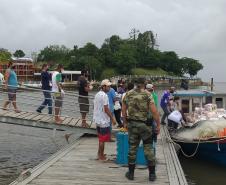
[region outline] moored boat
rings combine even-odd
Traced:
[[[211,161],[218,164],[226,166],[226,121],[225,100],[225,94],[218,93],[206,91],[192,90],[194,91],[179,91],[174,94],[180,97],[180,107],[185,113],[188,118],[189,122],[186,127],[182,127],[175,132],[171,133],[171,137],[174,142],[180,145],[181,151],[185,156],[190,157],[195,157],[200,159],[205,160]],[[217,105],[220,105],[220,109],[217,109]],[[223,101],[218,102],[219,98]],[[212,102],[217,104],[211,104]]]
[[[179,144],[182,152],[185,156],[190,157],[196,157],[204,160],[208,160],[216,163],[222,165],[226,166],[226,121],[224,117],[221,117],[221,118],[213,120],[204,120],[196,122],[192,127],[185,127],[181,128],[171,135],[172,140],[178,144]]]

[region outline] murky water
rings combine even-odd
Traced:
[[[181,155],[179,156],[180,160],[187,179],[189,184],[190,185],[205,185],[226,184],[226,168],[225,166],[221,166],[205,160],[193,158],[186,158]]]
[[[8,184],[16,178],[23,170],[34,167],[42,161],[48,158],[49,156],[57,151],[67,144],[64,137],[65,131],[57,131],[55,136],[53,136],[53,131],[45,129],[43,129],[13,125],[2,123],[0,123],[0,149],[1,147],[0,154],[0,185],[4,185]],[[73,140],[77,138],[76,134],[69,140]]]
[[[37,165],[41,162],[46,159],[59,150],[63,147],[67,145],[67,143],[64,137],[66,133],[65,131],[56,131],[55,136],[52,130],[21,126],[3,123],[0,122],[0,185],[6,185],[16,179],[20,173],[26,169],[31,168]],[[18,106],[20,110],[35,111],[41,103],[43,99],[42,93],[36,92],[18,92],[17,95]],[[72,96],[68,97],[65,97],[65,100],[62,113],[63,115],[76,116],[80,116],[80,113],[78,111],[77,98]],[[78,129],[78,133],[73,134],[70,138],[70,141],[77,139],[80,134]],[[8,96],[3,93],[1,97],[5,98]],[[44,109],[43,113],[47,113],[47,109]],[[2,99],[0,102],[2,103]]]

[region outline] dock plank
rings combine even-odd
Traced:
[[[76,126],[77,122],[78,124],[79,119],[77,118],[78,119],[74,118],[67,124],[70,126]]]
[[[68,125],[71,121],[73,118],[69,117],[68,117],[61,123],[64,125]]]
[[[25,119],[28,120],[32,120],[32,118],[33,118],[39,115],[40,114],[35,113],[31,114],[31,115],[26,117]]]
[[[26,119],[26,117],[31,115],[34,114],[30,112],[26,112],[26,113],[16,117],[21,119],[23,118]]]
[[[43,122],[48,122],[49,120],[53,120],[53,115],[45,115],[44,117],[39,120]]]
[[[116,143],[106,143],[105,148],[105,152],[110,161],[106,162],[96,161],[96,157],[98,145],[98,137],[83,137],[75,146],[71,145],[70,149],[64,150],[64,154],[59,154],[55,156],[61,155],[60,157],[51,159],[32,172],[32,176],[34,176],[24,180],[20,185],[26,184],[31,185],[64,185],[62,184],[73,185],[78,184],[85,185],[89,184],[96,185],[127,185],[131,184],[135,185],[146,184],[151,184],[148,180],[148,170],[143,166],[137,165],[135,172],[135,178],[132,182],[126,179],[124,175],[128,168],[117,164],[114,162],[116,155]],[[183,177],[178,177],[178,175],[183,175],[183,173],[177,173],[181,171],[180,166],[177,161],[173,161],[176,157],[173,149],[166,139],[168,136],[164,129],[158,137],[158,141],[156,147],[156,154],[157,160],[156,171],[157,177],[156,181],[151,183],[154,185],[188,185],[183,181]],[[19,185],[15,182],[10,185]]]
[[[37,121],[43,118],[45,115],[41,114],[37,115],[37,116],[32,118],[31,120]]]

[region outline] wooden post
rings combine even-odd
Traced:
[[[213,78],[211,78],[211,91],[213,91]]]

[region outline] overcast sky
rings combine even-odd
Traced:
[[[103,43],[104,39],[116,34],[123,38],[129,37],[129,33],[132,28],[136,28],[142,32],[151,30],[158,35],[158,39],[159,49],[163,51],[175,50],[180,57],[189,57],[197,59],[204,65],[204,70],[197,75],[201,77],[206,81],[213,77],[215,81],[226,81],[226,56],[225,58],[226,44],[225,38],[226,32],[226,0],[0,0],[0,47],[6,48],[13,52],[17,49],[21,49],[25,51],[28,56],[34,51],[38,51],[46,46],[53,44],[62,44],[72,48],[74,44],[81,47],[88,42],[93,42],[99,47]]]

